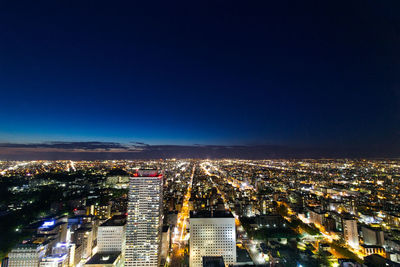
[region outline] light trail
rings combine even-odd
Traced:
[[[171,266],[179,265],[180,257],[183,256],[182,245],[184,245],[187,240],[188,235],[187,230],[187,220],[189,216],[189,202],[191,195],[194,173],[195,173],[196,165],[194,165],[192,171],[189,184],[183,201],[181,210],[178,215],[176,232],[174,233],[173,240],[173,251],[171,259]]]
[[[73,170],[76,171],[75,164],[73,161],[70,161],[70,165]]]
[[[235,223],[237,227],[239,236],[247,236],[247,234],[240,222],[239,217],[234,211],[230,209],[227,199],[224,193],[219,190],[218,186],[213,180],[211,177],[214,176],[218,178],[222,177],[217,174],[212,174],[205,168],[203,162],[200,166],[204,171],[210,178],[211,182],[217,190],[218,194],[220,194],[222,199],[224,203],[225,208],[231,212],[235,219]],[[256,248],[256,244],[251,240],[247,240],[243,241],[244,246],[248,252],[251,257],[254,264],[265,264],[266,262],[264,258],[262,257],[261,253],[258,252]],[[209,163],[208,163],[211,168],[213,168],[213,166]]]

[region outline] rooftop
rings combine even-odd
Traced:
[[[201,211],[191,211],[190,214],[190,218],[233,218],[233,216],[231,212],[227,211],[214,211],[214,212],[203,210]]]
[[[114,215],[114,216],[99,226],[122,226],[126,224],[126,215]]]
[[[108,253],[96,253],[90,260],[86,262],[86,266],[88,264],[113,264],[121,254],[120,252],[110,252]]]
[[[203,256],[203,267],[224,267],[225,265],[224,261],[222,256]]]
[[[133,176],[136,177],[162,177],[162,174],[156,169],[138,169],[134,174]]]

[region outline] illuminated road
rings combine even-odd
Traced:
[[[185,249],[189,238],[189,233],[187,233],[187,226],[189,214],[189,202],[191,195],[192,186],[194,174],[195,173],[196,165],[192,168],[192,172],[188,186],[187,191],[184,197],[181,210],[178,215],[177,224],[174,230],[172,238],[172,255],[171,259],[170,266],[181,266],[184,254]]]
[[[218,174],[210,173],[202,163],[201,167],[208,176],[210,176],[210,179],[212,183],[217,190],[217,191],[221,196],[221,197],[224,202],[225,208],[231,212],[235,218],[236,228],[237,226],[237,232],[238,236],[237,241],[241,241],[243,245],[249,253],[254,264],[258,265],[267,263],[266,262],[264,258],[263,258],[261,254],[257,249],[257,247],[256,242],[247,238],[247,234],[244,229],[242,225],[240,223],[239,216],[233,211],[229,208],[228,202],[226,198],[224,193],[219,190],[218,185],[214,182],[212,178],[213,176],[219,178],[217,179],[221,179],[221,178]],[[212,166],[208,163],[210,167],[218,171],[217,167]],[[230,185],[234,186],[233,184]],[[244,237],[246,238],[241,238]]]

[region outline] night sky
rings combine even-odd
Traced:
[[[340,156],[400,157],[400,1],[157,1],[25,1],[0,1],[0,159],[17,159],[29,154],[29,158],[64,158],[78,151],[101,153],[105,157],[129,157],[151,147],[151,157],[166,156],[222,156],[249,157]],[[224,150],[214,155],[216,149]]]

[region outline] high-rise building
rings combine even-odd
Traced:
[[[129,267],[136,266],[159,266],[160,261],[161,237],[162,215],[162,174],[156,170],[146,170],[140,169],[131,178],[129,184],[128,218],[126,240],[126,259],[125,266]]]
[[[360,248],[359,247],[359,242],[357,225],[357,221],[355,218],[351,217],[344,217],[343,220],[343,235],[345,240],[348,245],[356,249]]]
[[[190,267],[203,267],[203,257],[208,256],[222,256],[225,264],[236,264],[236,235],[235,220],[230,212],[222,211],[208,212],[210,211],[201,211],[197,212],[191,212],[190,217]]]

